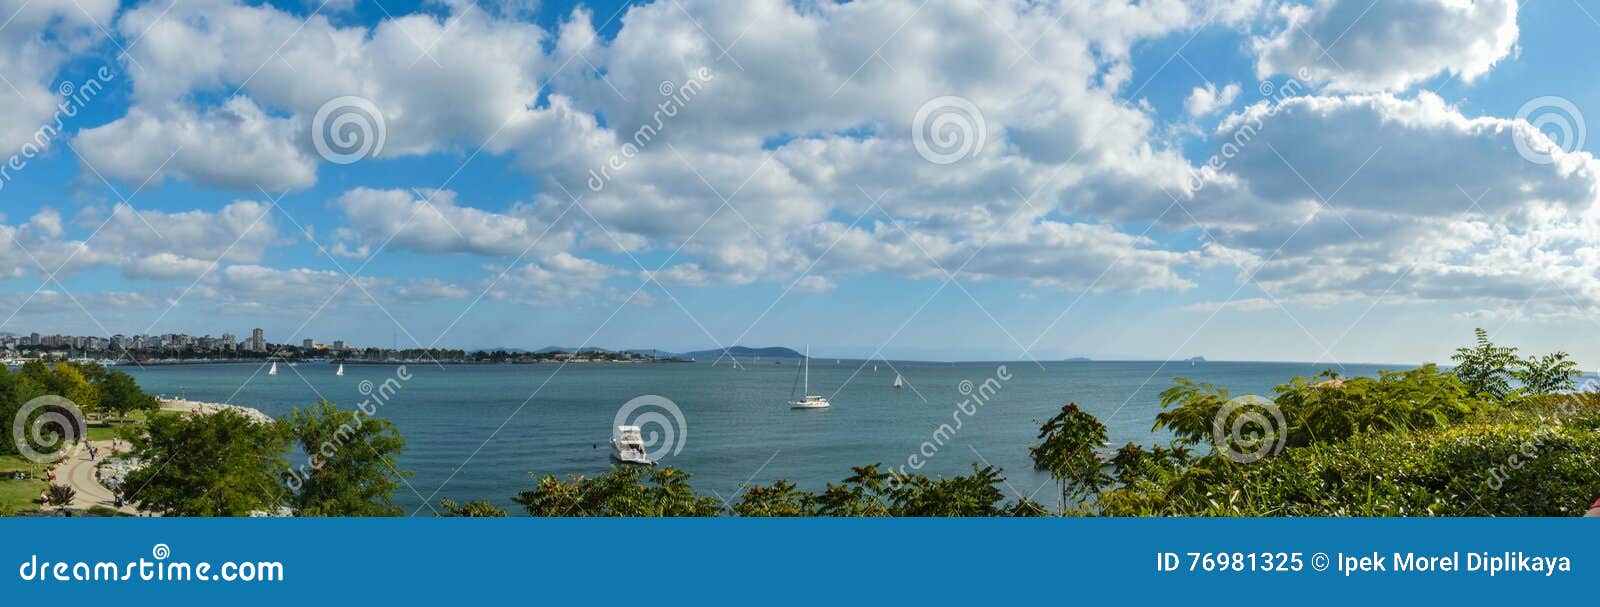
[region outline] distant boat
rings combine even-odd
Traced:
[[[274,376],[278,374],[278,370],[277,363],[273,362],[267,374]]]
[[[345,376],[345,368],[343,364],[340,364],[336,372],[336,376]]]
[[[643,441],[640,426],[617,426],[611,442],[612,452],[611,456],[613,460],[621,464],[644,465],[654,465],[654,462],[650,460]]]
[[[874,365],[874,371],[875,373],[878,372],[878,366],[876,365]]]
[[[897,389],[905,388],[905,383],[901,375],[897,373],[896,377],[894,381],[893,387]]]
[[[823,396],[809,394],[809,346],[807,346],[802,367],[803,383],[800,400],[789,402],[792,409],[821,409],[828,408],[832,405],[827,398]]]

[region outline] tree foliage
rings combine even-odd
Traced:
[[[1042,424],[1038,436],[1041,442],[1030,449],[1030,455],[1037,469],[1046,472],[1057,481],[1063,504],[1070,502],[1075,498],[1087,498],[1101,492],[1112,480],[1103,468],[1098,451],[1107,445],[1107,428],[1091,414],[1081,410],[1075,402],[1064,406],[1058,414]]]
[[[462,504],[448,498],[443,498],[440,503],[441,511],[436,514],[440,517],[487,518],[498,518],[507,516],[507,511],[486,500],[476,500]]]
[[[206,415],[156,414],[148,421],[146,434],[134,442],[134,454],[144,465],[128,474],[125,484],[140,509],[172,516],[248,516],[254,511],[274,512],[284,504],[288,494],[281,480],[289,469],[285,455],[290,445],[290,433],[283,423],[261,423],[235,411],[226,410]]]
[[[300,516],[349,517],[399,516],[404,514],[404,509],[393,504],[393,494],[409,474],[399,469],[394,456],[404,449],[405,442],[392,422],[381,418],[369,417],[356,410],[344,410],[327,401],[322,401],[307,409],[293,409],[287,423],[294,438],[308,458],[307,465],[291,471],[288,480],[292,492],[291,503]]]
[[[636,466],[617,466],[606,474],[592,478],[576,476],[564,481],[548,475],[538,479],[535,489],[519,493],[513,500],[524,507],[529,515],[543,517],[707,517],[718,515],[722,504],[716,499],[696,494],[688,482],[691,475],[671,467],[647,468]]]

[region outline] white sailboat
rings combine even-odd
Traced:
[[[820,409],[827,408],[832,405],[825,396],[809,394],[809,346],[807,346],[802,367],[803,381],[803,387],[801,392],[802,398],[797,401],[790,401],[791,409]]]
[[[273,362],[268,372],[268,375],[274,376],[278,374],[277,362]]]
[[[905,388],[905,383],[902,376],[897,373],[896,377],[892,386],[897,389]]]
[[[343,364],[340,364],[336,372],[336,376],[345,376],[345,368]]]

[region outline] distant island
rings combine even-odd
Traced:
[[[1063,360],[1063,362],[1092,362],[1092,359],[1087,357],[1071,357]]]

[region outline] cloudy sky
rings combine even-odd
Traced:
[[[1600,316],[1600,169],[1582,115],[1600,115],[1600,83],[1592,77],[1600,4],[1579,0],[1156,0],[986,1],[958,0],[557,2],[552,0],[332,0],[228,1],[0,0],[0,295],[0,331],[95,334],[268,330],[268,338],[452,347],[810,345],[822,355],[955,359],[1050,359],[1068,356],[1394,362],[1441,361],[1479,325],[1528,350],[1571,350],[1588,369],[1600,362]]]

